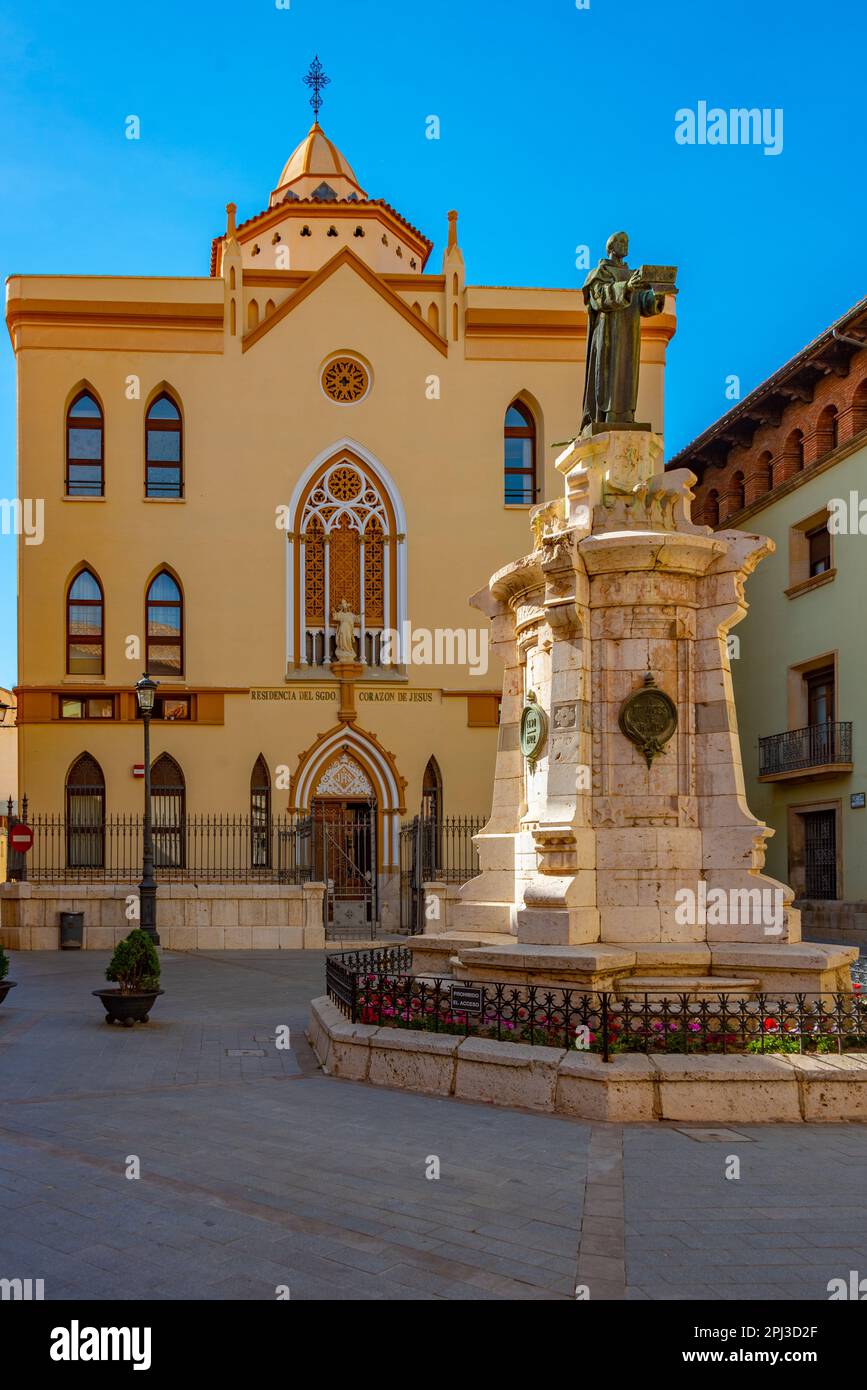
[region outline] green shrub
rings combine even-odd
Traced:
[[[0,947],[0,982],[4,979],[8,973],[9,969],[9,961],[2,947]]]
[[[118,983],[122,994],[153,991],[159,988],[160,962],[155,946],[147,933],[137,927],[122,941],[117,945],[106,971],[106,979]]]

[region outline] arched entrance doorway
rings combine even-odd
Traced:
[[[326,927],[334,934],[346,929],[361,928],[372,930],[378,918],[377,869],[377,801],[371,780],[360,764],[350,753],[342,751],[316,780],[311,804],[312,861],[314,879],[326,883]]]
[[[326,883],[326,930],[333,935],[345,934],[345,928],[395,929],[400,921],[399,833],[401,816],[405,815],[405,780],[400,774],[392,754],[381,745],[375,734],[343,721],[323,733],[301,754],[290,788],[290,810],[305,821],[311,837],[310,863],[313,877]]]

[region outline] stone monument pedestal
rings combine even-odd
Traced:
[[[464,886],[445,933],[417,939],[415,969],[471,980],[497,980],[643,993],[788,992],[848,989],[852,948],[802,942],[791,889],[762,874],[769,829],[752,815],[746,803],[727,645],[729,631],[745,614],[744,582],[773,543],[743,531],[715,532],[690,520],[691,472],[663,472],[663,440],[648,430],[596,428],[571,443],[556,462],[565,479],[565,497],[534,509],[532,553],[498,571],[472,602],[492,619],[492,640],[506,667],[491,820],[477,838],[481,874]]]

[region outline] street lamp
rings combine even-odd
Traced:
[[[140,886],[140,926],[151,938],[155,946],[160,944],[156,924],[156,898],[157,886],[153,871],[154,867],[151,804],[150,733],[149,727],[154,708],[155,694],[158,684],[145,673],[135,686],[136,696],[144,727],[144,775],[145,785],[143,859],[143,874]]]

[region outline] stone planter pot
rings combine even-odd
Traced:
[[[92,991],[94,995],[100,998],[106,1011],[106,1022],[110,1024],[117,1022],[131,1028],[136,1022],[147,1023],[151,1009],[158,996],[165,992],[161,989],[154,991],[123,994],[117,987]]]
[[[8,980],[0,981],[0,1003],[2,1003],[9,991],[16,986],[17,982]]]

